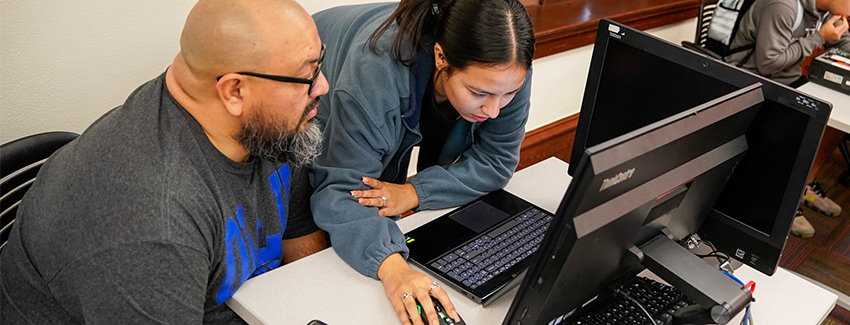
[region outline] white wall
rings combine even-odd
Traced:
[[[33,133],[56,130],[80,132],[105,112],[121,103],[136,87],[164,72],[179,49],[179,37],[185,18],[195,1],[184,0],[112,1],[81,0],[73,1],[50,0],[32,1],[9,0],[0,2],[0,143]],[[534,129],[579,111],[592,46],[581,48],[535,60],[532,96],[532,108],[527,130]],[[676,43],[692,37],[695,21],[690,20],[648,31],[653,34]],[[374,2],[367,0],[298,0],[311,13],[336,5]]]
[[[534,72],[532,79],[531,110],[526,129],[531,130],[579,112],[582,100],[592,52],[592,45],[582,47],[537,59],[533,62]],[[655,36],[677,44],[684,40],[692,41],[696,22],[696,18],[682,22],[673,24],[646,31]]]

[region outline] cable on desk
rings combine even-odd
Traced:
[[[749,281],[744,287],[749,289],[752,295],[753,292],[754,293],[755,288],[756,284],[754,281]]]
[[[753,294],[755,289],[756,283],[753,281],[749,281],[746,285],[742,281],[733,275],[729,273],[724,271],[723,273],[725,274],[743,286],[744,288],[749,290]],[[751,311],[751,303],[746,308],[746,314],[742,319],[740,325],[753,325],[753,321]]]
[[[696,255],[701,258],[708,257],[713,257],[717,258],[718,262],[718,268],[722,271],[728,272],[731,274],[734,270],[729,266],[730,258],[726,252],[715,249],[717,248],[710,241],[706,240],[701,240],[701,242],[706,244],[712,250],[708,254],[700,255]]]
[[[740,284],[741,286],[745,286],[744,282],[739,279],[730,273],[723,271],[722,271],[723,273]]]
[[[746,313],[744,317],[742,319],[740,324],[743,325],[752,325],[751,319],[751,312],[749,304],[746,309]]]
[[[714,251],[714,252],[707,254],[697,255],[698,257],[703,258],[714,257],[718,259],[718,263],[722,265],[723,264],[729,261],[729,257],[725,253],[718,251]]]
[[[645,309],[643,305],[624,291],[619,289],[620,288],[617,288],[613,290],[618,294],[629,300],[638,306],[644,313],[648,318],[653,325],[659,325],[656,321],[646,309]]]

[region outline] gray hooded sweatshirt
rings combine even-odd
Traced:
[[[397,3],[337,7],[313,14],[320,36],[327,49],[322,70],[329,82],[330,90],[320,103],[317,118],[324,127],[324,150],[313,166],[315,192],[311,199],[311,207],[317,225],[328,232],[333,246],[338,255],[360,273],[377,279],[377,269],[388,255],[399,253],[406,259],[408,252],[404,236],[392,219],[378,216],[378,208],[361,206],[350,194],[351,190],[369,188],[360,181],[365,176],[390,182],[406,176],[406,160],[413,146],[422,139],[419,124],[420,108],[427,84],[434,71],[434,55],[425,51],[416,51],[416,63],[412,66],[405,66],[390,57],[390,47],[397,30],[394,24],[377,42],[377,55],[371,51],[366,43],[369,36],[396,8]],[[531,68],[522,87],[509,104],[501,109],[498,118],[470,124],[469,131],[459,137],[449,137],[446,143],[458,142],[457,150],[451,153],[450,163],[428,167],[406,181],[416,189],[420,209],[439,209],[460,205],[506,185],[518,163],[520,145],[524,137],[529,108]]]
[[[742,67],[784,84],[789,84],[800,78],[802,74],[802,68],[798,65],[817,48],[825,44],[824,40],[818,31],[821,25],[829,17],[828,13],[819,11],[816,7],[816,0],[799,0],[804,12],[801,23],[796,29],[792,31],[797,15],[798,7],[797,0],[756,0],[740,21],[739,28],[730,47],[735,48],[755,43],[755,51]],[[850,50],[850,35],[846,31],[840,40],[826,44],[829,47],[838,47],[845,50]],[[727,57],[727,62],[738,63],[745,57],[749,50],[733,54]]]

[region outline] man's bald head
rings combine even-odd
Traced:
[[[316,32],[311,18],[302,7],[293,0],[200,0],[191,11],[186,21],[181,37],[181,52],[189,69],[195,77],[204,79],[217,77],[225,73],[240,71],[268,71],[287,57],[285,50],[296,43],[311,39]]]
[[[317,112],[318,97],[328,92],[327,81],[318,69],[323,46],[312,18],[293,0],[200,0],[189,14],[181,36],[181,49],[166,73],[166,84],[174,99],[198,121],[216,148],[231,159],[238,162],[248,161],[249,155],[271,160],[279,160],[298,164],[312,159],[321,140],[321,132],[315,132],[316,125],[310,122]],[[312,84],[286,82],[239,73],[246,72],[314,80]]]

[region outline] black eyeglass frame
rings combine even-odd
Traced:
[[[314,74],[310,79],[290,77],[284,76],[273,75],[251,72],[236,72],[236,74],[251,76],[266,79],[282,82],[290,83],[309,84],[308,95],[310,95],[315,86],[322,68],[325,55],[325,44],[322,44],[321,50],[319,58],[317,62],[317,68]],[[221,76],[216,79],[219,80],[224,76]]]

